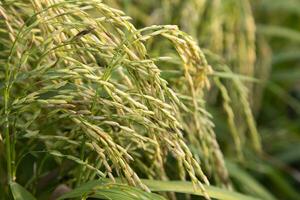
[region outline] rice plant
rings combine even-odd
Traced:
[[[268,88],[284,93],[284,89],[267,81],[272,75],[270,69],[272,62],[271,50],[276,49],[276,43],[269,40],[271,36],[287,37],[297,41],[298,31],[282,31],[279,26],[256,24],[267,2],[203,0],[112,1],[88,0],[0,0],[0,7],[0,101],[0,160],[0,189],[1,199],[124,199],[283,199],[296,199],[300,196],[290,183],[290,179],[296,179],[297,169],[268,154],[264,146],[268,140],[267,126],[258,121],[265,108],[264,92],[268,94]],[[276,194],[264,183],[265,177],[281,190]],[[288,94],[289,106],[299,108],[298,100]],[[288,15],[298,12],[284,4]],[[292,173],[291,177],[285,179],[281,173]],[[270,12],[277,7],[275,3]]]

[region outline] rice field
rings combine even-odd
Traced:
[[[148,0],[0,0],[0,199],[27,200],[97,199],[176,200],[216,199],[225,200],[300,200],[300,76],[299,63],[300,53],[300,2],[296,0]]]

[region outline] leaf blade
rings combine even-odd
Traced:
[[[14,199],[15,200],[36,200],[36,198],[28,191],[22,186],[19,184],[15,182],[12,182],[9,184],[12,195]]]

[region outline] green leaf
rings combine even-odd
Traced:
[[[276,198],[265,189],[263,185],[262,185],[258,182],[245,171],[239,167],[235,164],[227,161],[226,163],[230,176],[239,183],[239,184],[243,186],[243,188],[246,188],[249,193],[254,194],[256,196],[266,200],[275,200]]]
[[[281,13],[290,14],[295,14],[299,16],[300,14],[300,5],[298,0],[284,0],[286,1],[280,0],[262,0],[258,3],[262,4],[257,8],[265,9],[274,13],[278,12],[279,10]]]
[[[14,199],[15,200],[36,200],[36,198],[29,192],[23,187],[17,183],[15,182],[11,182],[10,185],[10,189],[12,193],[12,195]]]
[[[297,50],[290,51],[278,53],[273,55],[272,60],[272,64],[276,64],[285,62],[294,61],[298,61],[300,58],[300,50],[297,49]],[[286,70],[288,71],[292,69],[288,68]],[[292,71],[291,73],[293,73]]]
[[[59,200],[80,197],[89,197],[115,200],[122,198],[122,200],[134,200],[141,199],[146,200],[151,199],[156,200],[163,200],[164,198],[156,194],[150,193],[145,192],[136,188],[125,185],[121,183],[121,180],[117,180],[118,183],[111,183],[109,179],[92,181],[91,181],[62,196]],[[192,183],[188,181],[164,181],[156,180],[142,179],[141,181],[153,192],[172,192],[190,194],[200,196],[204,196],[204,192],[199,189],[195,190]],[[237,192],[231,191],[213,186],[204,186],[208,195],[212,198],[223,200],[260,200],[257,198],[239,193]]]
[[[241,74],[237,74],[232,72],[228,72],[214,71],[212,75],[222,78],[233,79],[238,79],[242,81],[246,81],[259,83],[259,80],[253,77],[247,76]]]
[[[277,37],[290,40],[296,42],[300,42],[300,32],[295,30],[279,26],[267,25],[258,25],[257,28],[258,33],[260,33],[269,36],[273,37]]]
[[[148,180],[142,179],[143,183],[148,186],[151,191],[162,192],[173,192],[189,194],[200,196],[204,196],[204,192],[200,190],[201,189],[195,190],[192,183],[188,181],[166,181]],[[221,200],[259,200],[259,198],[252,197],[247,195],[239,194],[241,193],[231,191],[213,186],[204,186],[207,193],[211,198],[213,198]]]
[[[59,200],[66,199],[82,197],[89,197],[102,199],[117,200],[121,199],[124,200],[164,200],[164,198],[163,197],[153,193],[149,193],[133,187],[127,185],[114,183],[109,182],[105,180],[94,180],[96,181],[91,181],[84,184],[68,193],[67,193],[59,198]]]
[[[300,195],[298,189],[293,187],[293,186],[280,170],[276,169],[277,168],[271,165],[263,162],[256,163],[258,162],[249,162],[248,165],[249,166],[251,170],[258,172],[265,175],[268,178],[264,179],[267,180],[269,185],[273,190],[274,194],[281,194],[284,199],[292,199],[292,200],[296,199],[300,199]]]

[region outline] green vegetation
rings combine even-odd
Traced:
[[[274,200],[279,199],[300,199],[300,164],[300,90],[299,86],[300,30],[300,3],[296,0],[154,0],[150,1],[130,0],[0,0],[0,199],[28,200],[41,199],[145,199],[172,199]]]

